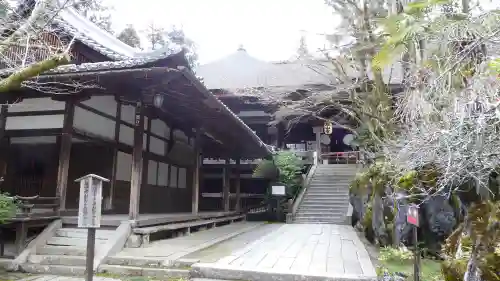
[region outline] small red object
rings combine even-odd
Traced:
[[[409,206],[407,214],[407,222],[418,227],[419,225],[419,209],[417,205],[413,204]]]

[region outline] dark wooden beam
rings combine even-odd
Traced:
[[[231,159],[227,158],[225,160],[225,164],[223,170],[223,203],[224,211],[227,212],[230,210],[230,200],[229,196],[230,192],[230,185],[231,167],[230,160]]]
[[[8,109],[8,105],[1,105],[0,110],[0,146],[3,142],[3,139],[5,135],[6,125],[7,121]]]
[[[64,211],[65,209],[68,178],[68,174],[70,161],[70,154],[72,143],[72,139],[74,112],[75,107],[74,105],[74,101],[70,100],[65,103],[64,121],[62,130],[62,134],[60,140],[60,148],[58,169],[57,186],[57,190],[56,194],[60,201],[59,209]]]
[[[108,205],[108,209],[113,209],[113,203],[114,191],[116,186],[116,182],[117,162],[119,141],[120,127],[121,122],[117,121],[121,119],[121,110],[122,106],[120,101],[117,101],[116,115],[118,120],[115,120],[115,146],[113,149],[113,160],[112,169],[111,180]]]
[[[201,134],[202,134],[201,130],[197,129],[195,137],[195,157],[196,157],[193,170],[193,174],[192,195],[192,214],[198,214],[199,208],[200,185],[200,178],[201,166],[203,162],[202,158],[201,149],[202,142],[201,138]]]
[[[144,123],[143,106],[142,102],[137,102],[135,109],[135,118],[134,139],[134,143],[132,157],[131,187],[130,194],[129,217],[130,220],[137,220],[139,215],[140,192],[141,188],[142,181],[143,155],[143,143]]]
[[[241,181],[240,177],[241,173],[240,164],[241,161],[239,156],[236,160],[236,170],[235,189],[236,196],[235,201],[236,199],[235,206],[235,211],[240,211],[241,209]]]

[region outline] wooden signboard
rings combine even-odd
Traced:
[[[79,209],[78,214],[78,227],[83,228],[99,228],[101,219],[102,197],[102,189],[103,181],[110,181],[106,179],[95,175],[91,174],[75,180],[80,183]]]
[[[100,228],[102,197],[102,188],[103,182],[109,182],[109,180],[93,174],[90,174],[76,180],[75,181],[80,183],[79,211],[78,212],[78,227],[83,228],[87,228],[87,238],[86,261],[86,281],[93,281],[93,263],[95,256],[95,250],[96,228]]]

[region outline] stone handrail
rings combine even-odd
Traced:
[[[317,165],[316,161],[314,161],[305,178],[303,185],[303,187],[293,200],[292,210],[291,215],[294,217],[296,213],[306,191],[315,173],[317,166]],[[318,157],[317,156],[315,151],[314,154],[314,158]]]

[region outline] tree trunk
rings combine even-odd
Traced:
[[[52,57],[43,61],[32,64],[12,74],[8,77],[0,81],[0,93],[5,93],[9,91],[17,89],[21,87],[22,82],[39,75],[47,71],[55,68],[61,65],[69,63],[69,56],[66,54],[60,54]]]

